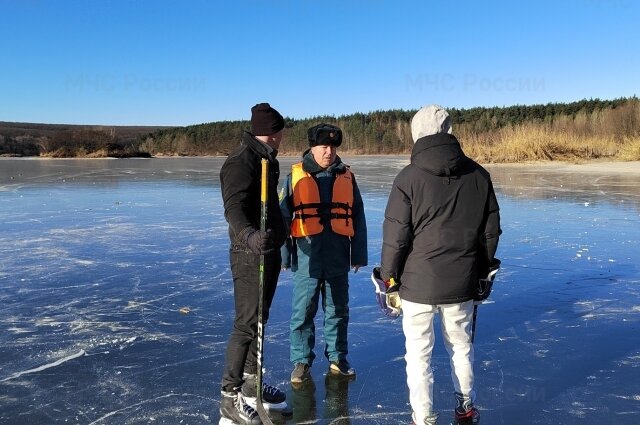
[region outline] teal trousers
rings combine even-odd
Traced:
[[[292,309],[292,314],[290,324],[290,359],[293,364],[304,363],[311,366],[316,356],[314,352],[316,333],[314,320],[321,300],[323,310],[323,328],[325,343],[325,356],[330,361],[336,361],[346,358],[348,351],[347,332],[349,317],[348,275],[346,274],[331,278],[323,279],[318,279],[294,273],[294,285]]]

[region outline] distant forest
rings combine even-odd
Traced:
[[[640,100],[635,97],[610,100],[592,99],[569,103],[551,103],[544,105],[518,105],[506,107],[479,107],[467,109],[448,109],[452,119],[453,132],[461,142],[467,155],[481,162],[515,162],[533,160],[569,160],[601,158],[640,160]],[[0,123],[0,155],[9,156],[85,157],[183,156],[226,155],[237,146],[243,131],[250,127],[249,121],[223,121],[174,128],[126,127],[50,126],[47,132],[14,123]],[[389,154],[408,153],[413,145],[410,129],[410,120],[417,110],[389,110],[338,116],[320,116],[303,119],[285,118],[285,133],[281,149],[283,154],[299,154],[307,148],[306,129],[322,121],[337,125],[343,130],[344,138],[340,152],[352,154]]]

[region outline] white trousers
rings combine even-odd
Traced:
[[[424,418],[434,414],[433,403],[433,386],[434,380],[430,362],[434,343],[434,329],[433,324],[435,314],[439,312],[441,316],[441,327],[445,346],[449,354],[451,367],[451,375],[455,391],[474,399],[473,386],[474,382],[473,365],[474,352],[471,340],[472,317],[474,304],[473,300],[464,303],[436,305],[423,304],[402,300],[402,322],[406,343],[406,362],[407,384],[409,389],[410,401],[416,423],[424,423]]]

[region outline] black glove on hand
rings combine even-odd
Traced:
[[[392,276],[380,268],[380,276],[383,282],[388,283],[390,280]]]
[[[246,242],[251,252],[257,255],[262,255],[267,254],[273,251],[274,247],[273,236],[270,229],[266,231],[259,230],[255,230],[247,234]]]

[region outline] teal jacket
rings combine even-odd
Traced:
[[[293,238],[289,236],[281,251],[282,255],[283,267],[291,268],[293,272],[314,278],[321,279],[334,277],[348,273],[352,265],[366,266],[368,262],[367,241],[367,232],[363,201],[354,176],[354,198],[353,213],[354,237],[349,237],[334,233],[329,225],[325,225],[323,230],[320,234],[299,238]],[[333,164],[325,169],[321,168],[314,159],[311,153],[307,152],[303,158],[303,169],[314,177],[318,185],[321,202],[330,202],[336,174],[346,172],[347,167],[338,156]],[[280,195],[280,206],[287,230],[290,231],[293,212],[292,176],[290,172]]]

